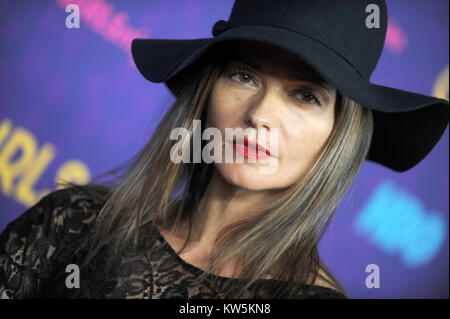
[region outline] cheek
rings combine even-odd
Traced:
[[[227,127],[232,128],[237,127],[240,117],[244,114],[240,111],[244,109],[242,97],[231,90],[227,90],[219,80],[212,90],[208,102],[208,106],[207,127],[215,127],[219,129],[223,129]]]
[[[309,121],[303,125],[297,124],[289,129],[284,147],[286,151],[284,159],[286,169],[297,172],[298,173],[293,175],[303,175],[315,162],[326,143],[332,131],[334,122],[332,118],[320,119],[322,120]]]
[[[328,123],[318,123],[320,124],[309,125],[300,129],[296,131],[295,135],[291,134],[290,137],[290,143],[295,145],[290,149],[299,149],[305,152],[310,153],[315,153],[323,147],[332,130],[332,125]]]

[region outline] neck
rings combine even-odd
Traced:
[[[255,191],[237,187],[224,180],[219,172],[215,169],[213,173],[208,187],[197,208],[194,219],[198,225],[202,225],[196,232],[193,237],[196,242],[201,246],[206,247],[212,246],[220,231],[227,226],[234,223],[261,212],[270,197],[274,195],[274,191]]]
[[[189,242],[180,255],[185,261],[198,267],[206,269],[209,256],[212,250],[215,241],[219,233],[224,227],[255,214],[260,213],[269,200],[278,191],[253,191],[241,188],[238,188],[224,180],[218,171],[214,170],[211,179],[205,192],[194,214],[193,219],[194,223],[192,236]],[[183,225],[174,237],[170,234],[170,230],[161,228],[158,229],[174,250],[178,251],[183,247],[187,234],[187,225]],[[232,260],[219,275],[224,276],[231,276],[238,267],[238,260]]]

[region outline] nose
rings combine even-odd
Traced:
[[[275,127],[277,104],[282,103],[282,101],[278,94],[276,89],[267,90],[263,88],[258,94],[254,96],[254,99],[251,103],[247,111],[245,121],[248,125],[257,129],[264,128],[270,132],[271,128]]]

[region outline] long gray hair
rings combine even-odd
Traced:
[[[345,290],[319,258],[318,244],[341,200],[353,182],[365,159],[370,145],[373,127],[372,112],[354,101],[338,93],[335,106],[335,123],[332,133],[317,160],[305,176],[282,192],[276,199],[257,215],[228,226],[220,232],[211,254],[207,273],[218,273],[228,261],[237,258],[242,262],[242,268],[234,276],[248,279],[246,288],[257,280],[266,276],[293,284],[273,293],[273,297],[285,297],[291,295],[294,283],[313,284],[318,276],[327,281],[339,291],[347,295]],[[191,134],[186,139],[192,139],[193,120],[205,120],[208,99],[216,79],[220,76],[224,65],[230,57],[226,50],[216,47],[205,54],[180,74],[171,79],[172,89],[177,98],[158,126],[148,142],[132,159],[131,163],[103,174],[100,178],[115,173],[124,168],[124,172],[110,181],[77,186],[70,182],[63,185],[75,187],[81,187],[105,203],[98,216],[90,248],[85,260],[85,266],[106,245],[116,252],[124,246],[136,245],[145,225],[152,224],[171,229],[173,234],[184,225],[189,225],[189,231],[183,247],[176,253],[181,253],[195,233],[201,232],[203,226],[197,217],[196,210],[212,176],[215,164],[199,163],[173,163],[170,158],[170,150],[176,141],[169,140],[171,130],[176,127],[186,128]],[[107,188],[109,192],[98,192],[99,186]],[[331,281],[318,273],[321,268]]]

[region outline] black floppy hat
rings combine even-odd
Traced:
[[[246,40],[259,41],[278,46],[295,54],[313,67],[322,77],[333,85],[342,94],[372,110],[374,118],[374,131],[367,159],[399,172],[407,171],[425,158],[442,136],[449,122],[449,105],[447,100],[370,83],[370,77],[381,55],[386,35],[388,14],[385,0],[285,0],[281,1],[265,0],[235,0],[229,19],[216,21],[212,30],[213,38],[189,39],[134,39],[132,43],[132,56],[139,70],[145,78],[152,82],[164,82],[173,93],[170,80],[202,56],[208,49],[217,44],[232,40]]]

